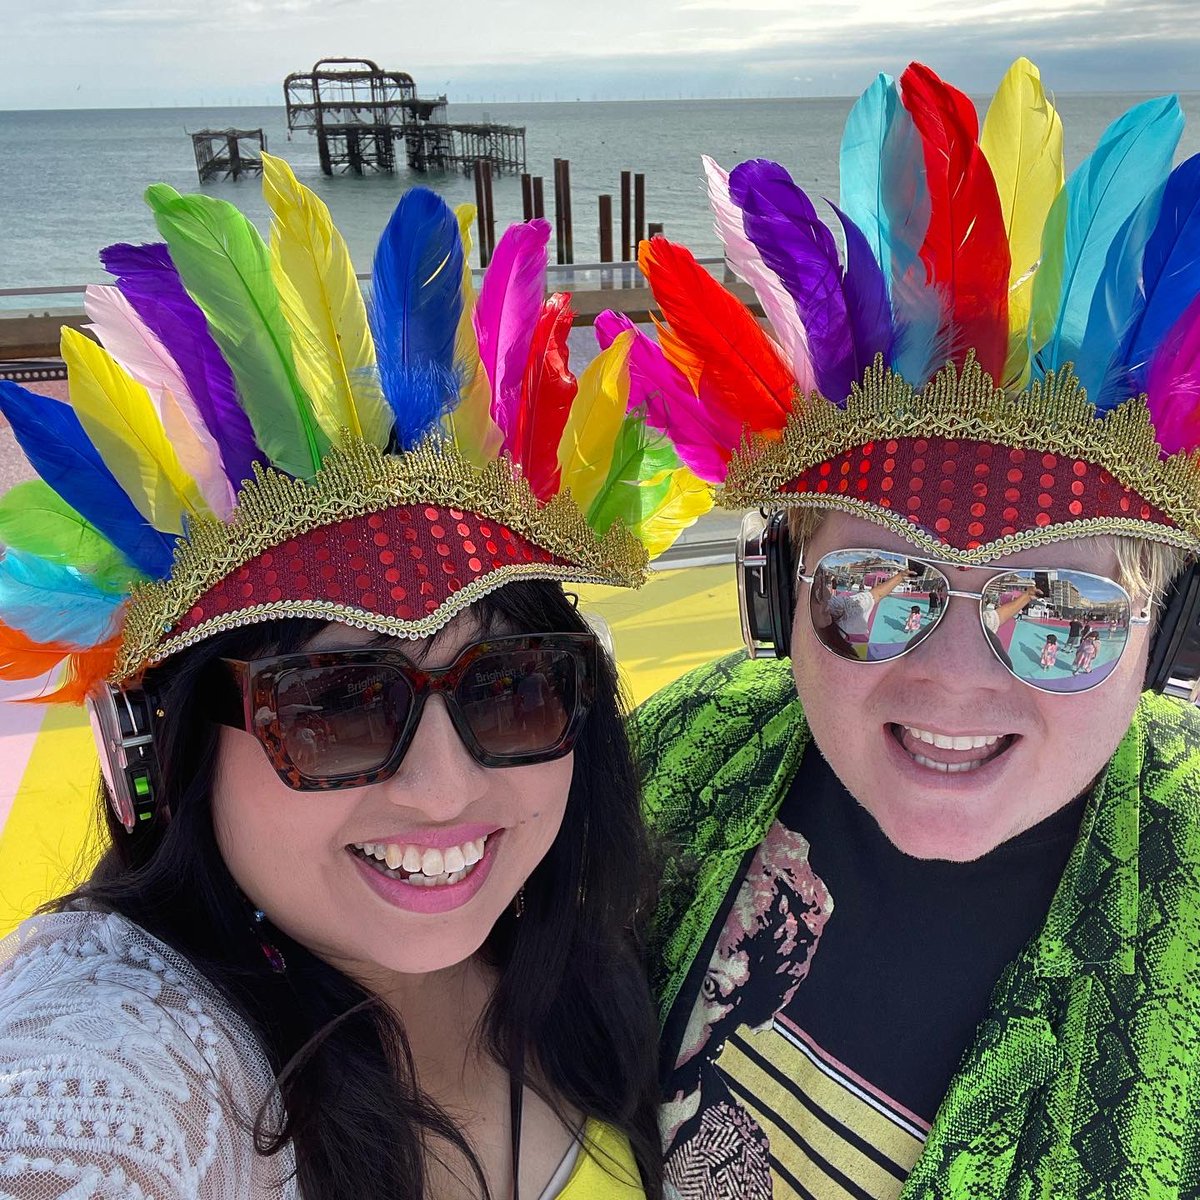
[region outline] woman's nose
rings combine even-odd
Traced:
[[[439,695],[427,698],[416,730],[396,774],[384,784],[393,802],[401,806],[416,808],[436,821],[452,820],[482,796],[487,790],[488,769],[474,761],[456,730],[445,702]]]

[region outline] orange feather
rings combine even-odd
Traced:
[[[660,340],[666,358],[692,380],[703,402],[723,408],[742,425],[756,431],[774,432],[782,428],[793,408],[795,385],[791,370],[779,346],[765,332],[749,309],[714,279],[685,248],[659,237],[640,243],[638,265],[649,282],[657,304],[671,329]]]
[[[88,691],[112,672],[121,642],[119,635],[102,644],[82,650],[60,642],[41,643],[34,641],[21,631],[0,623],[0,678],[7,680],[24,680],[40,678],[61,665],[66,668],[55,690],[35,696],[22,698],[23,703],[66,703],[81,704]]]

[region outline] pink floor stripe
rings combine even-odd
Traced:
[[[0,833],[6,823],[31,755],[45,715],[44,706],[6,703],[20,696],[36,693],[40,683],[26,681],[15,683],[0,680]]]

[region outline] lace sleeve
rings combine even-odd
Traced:
[[[118,917],[71,913],[40,919],[33,934],[23,926],[20,949],[0,965],[0,1196],[17,1200],[205,1200],[294,1198],[289,1163],[256,1155],[246,1121],[265,1093],[270,1077],[256,1048],[245,1041],[188,974],[191,969],[160,944]]]

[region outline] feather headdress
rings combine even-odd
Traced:
[[[1061,123],[1031,62],[1019,58],[1001,83],[981,128],[972,101],[918,63],[897,81],[880,75],[850,112],[842,145],[840,205],[822,212],[779,164],[755,159],[726,172],[706,158],[710,197],[729,266],[754,290],[774,337],[682,248],[657,239],[643,244],[639,260],[661,313],[659,345],[637,348],[633,399],[657,417],[690,465],[719,487],[718,502],[727,507],[791,505],[837,509],[865,516],[958,561],[983,561],[1007,550],[1088,533],[1122,533],[1200,551],[1200,156],[1171,170],[1183,119],[1174,97],[1141,103],[1112,124],[1091,155],[1064,180]]]
[[[577,379],[569,364],[570,297],[545,295],[547,226],[539,220],[507,230],[477,297],[467,263],[469,214],[455,213],[433,192],[414,188],[401,199],[376,250],[368,302],[325,205],[280,160],[264,154],[264,192],[273,217],[268,241],[231,204],[154,185],[146,194],[164,243],[110,248],[101,256],[117,283],[87,291],[93,338],[63,330],[70,396],[66,404],[0,381],[0,408],[39,478],[0,497],[0,678],[35,679],[61,667],[60,685],[39,699],[80,701],[99,680],[122,681],[213,633],[277,617],[315,615],[406,638],[431,634],[481,596],[515,578],[639,585],[649,561],[711,504],[712,493],[683,462],[659,422],[629,400],[634,334],[613,336]]]

